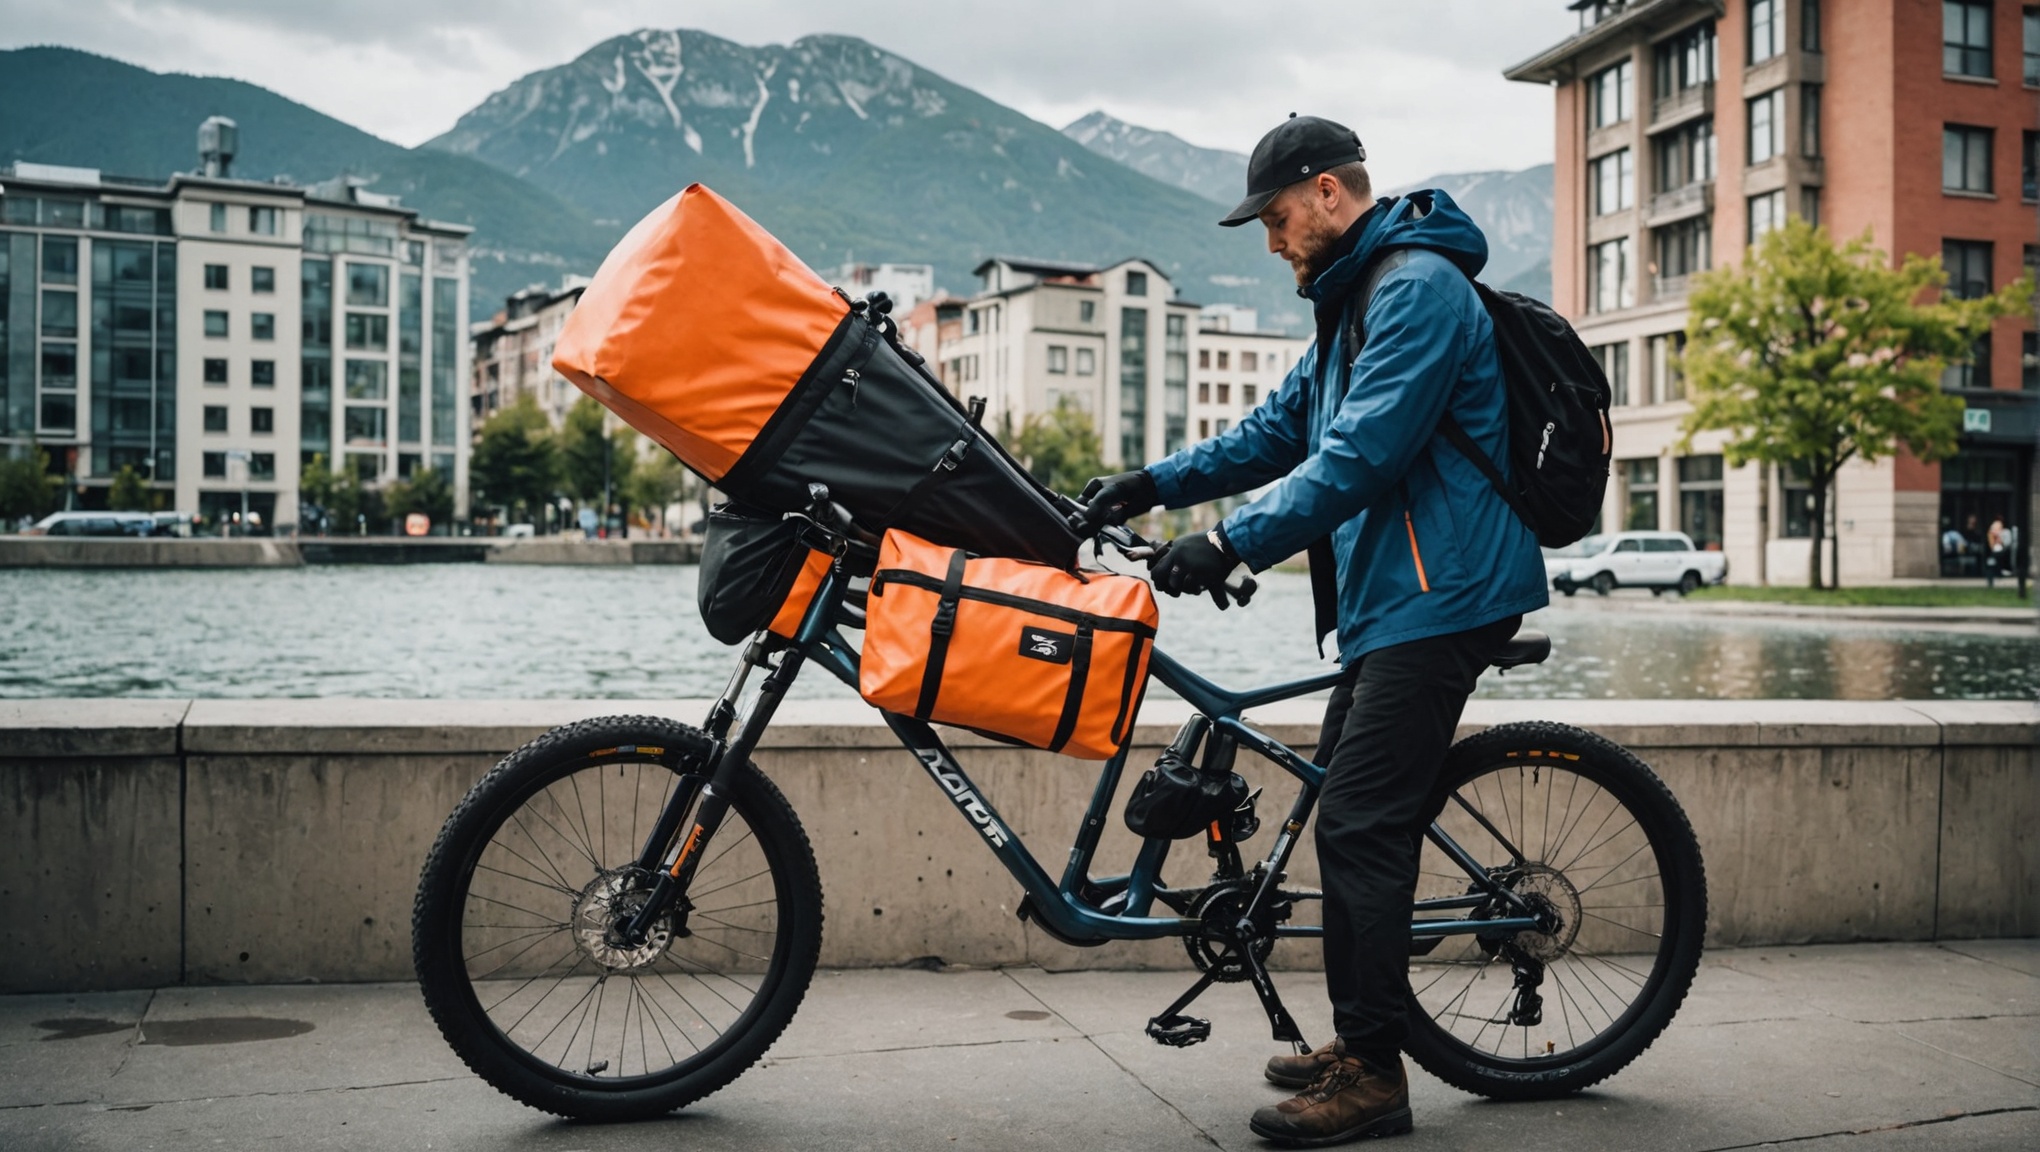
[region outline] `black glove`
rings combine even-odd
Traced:
[[[1088,534],[1105,525],[1123,525],[1128,519],[1146,512],[1159,504],[1158,489],[1152,476],[1142,469],[1104,477],[1092,478],[1086,485],[1078,499],[1087,506],[1083,512],[1071,515],[1070,524],[1079,531]]]
[[[1221,611],[1231,606],[1224,580],[1242,562],[1223,542],[1223,536],[1215,531],[1209,534],[1196,534],[1172,539],[1147,561],[1154,586],[1173,596],[1209,592]],[[1217,536],[1220,542],[1214,544],[1212,536]]]

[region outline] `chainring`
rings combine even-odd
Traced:
[[[1184,937],[1185,946],[1194,967],[1221,983],[1241,982],[1249,978],[1248,967],[1233,938],[1233,928],[1252,899],[1259,878],[1250,876],[1211,884],[1192,903],[1187,914],[1200,922],[1200,931]],[[1275,924],[1286,918],[1289,901],[1277,898],[1272,909],[1264,913],[1265,924],[1258,924],[1250,945],[1252,955],[1264,965],[1273,948]]]

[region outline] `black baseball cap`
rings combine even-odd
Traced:
[[[1283,188],[1334,167],[1367,159],[1364,147],[1353,129],[1326,119],[1292,114],[1288,119],[1262,137],[1251,155],[1248,168],[1248,196],[1219,223],[1230,228],[1252,221]]]

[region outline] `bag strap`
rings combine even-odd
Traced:
[[[1489,455],[1474,442],[1449,411],[1440,418],[1439,431],[1456,450],[1476,466],[1493,488],[1521,521],[1528,525],[1530,517],[1522,503],[1520,495],[1511,488]]]
[[[1061,715],[1049,746],[1049,751],[1059,753],[1071,737],[1082,710],[1093,642],[1093,630],[1091,624],[1083,623],[1078,625],[1072,656],[1070,678]],[[1133,642],[1136,646],[1139,642],[1136,637]]]
[[[930,627],[931,643],[914,714],[915,718],[925,720],[930,718],[938,694],[952,635],[965,572],[967,553],[961,549],[953,550],[936,611]]]

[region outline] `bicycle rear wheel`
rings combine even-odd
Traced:
[[[1496,1099],[1538,1099],[1574,1093],[1617,1072],[1649,1047],[1669,1023],[1691,985],[1701,953],[1706,902],[1702,860],[1690,824],[1670,791],[1642,761],[1610,741],[1569,726],[1535,722],[1491,728],[1453,747],[1441,774],[1441,828],[1491,874],[1556,920],[1550,932],[1518,931],[1446,937],[1428,954],[1412,955],[1409,1053],[1419,1065],[1453,1086]],[[1420,865],[1418,900],[1477,892],[1463,869],[1427,840]],[[1492,904],[1470,914],[1477,919],[1507,914]]]
[[[622,1120],[669,1112],[723,1087],[752,1065],[776,1039],[805,995],[819,952],[822,913],[818,873],[805,833],[778,789],[748,763],[734,781],[731,809],[694,876],[685,923],[662,917],[644,945],[630,949],[604,930],[644,898],[652,878],[635,870],[636,857],[671,796],[691,802],[709,776],[710,738],[693,728],[656,717],[610,717],[557,728],[509,756],[477,784],[445,823],[422,872],[413,918],[414,961],[427,1005],[449,1044],[490,1085],[532,1107],[579,1119]]]

